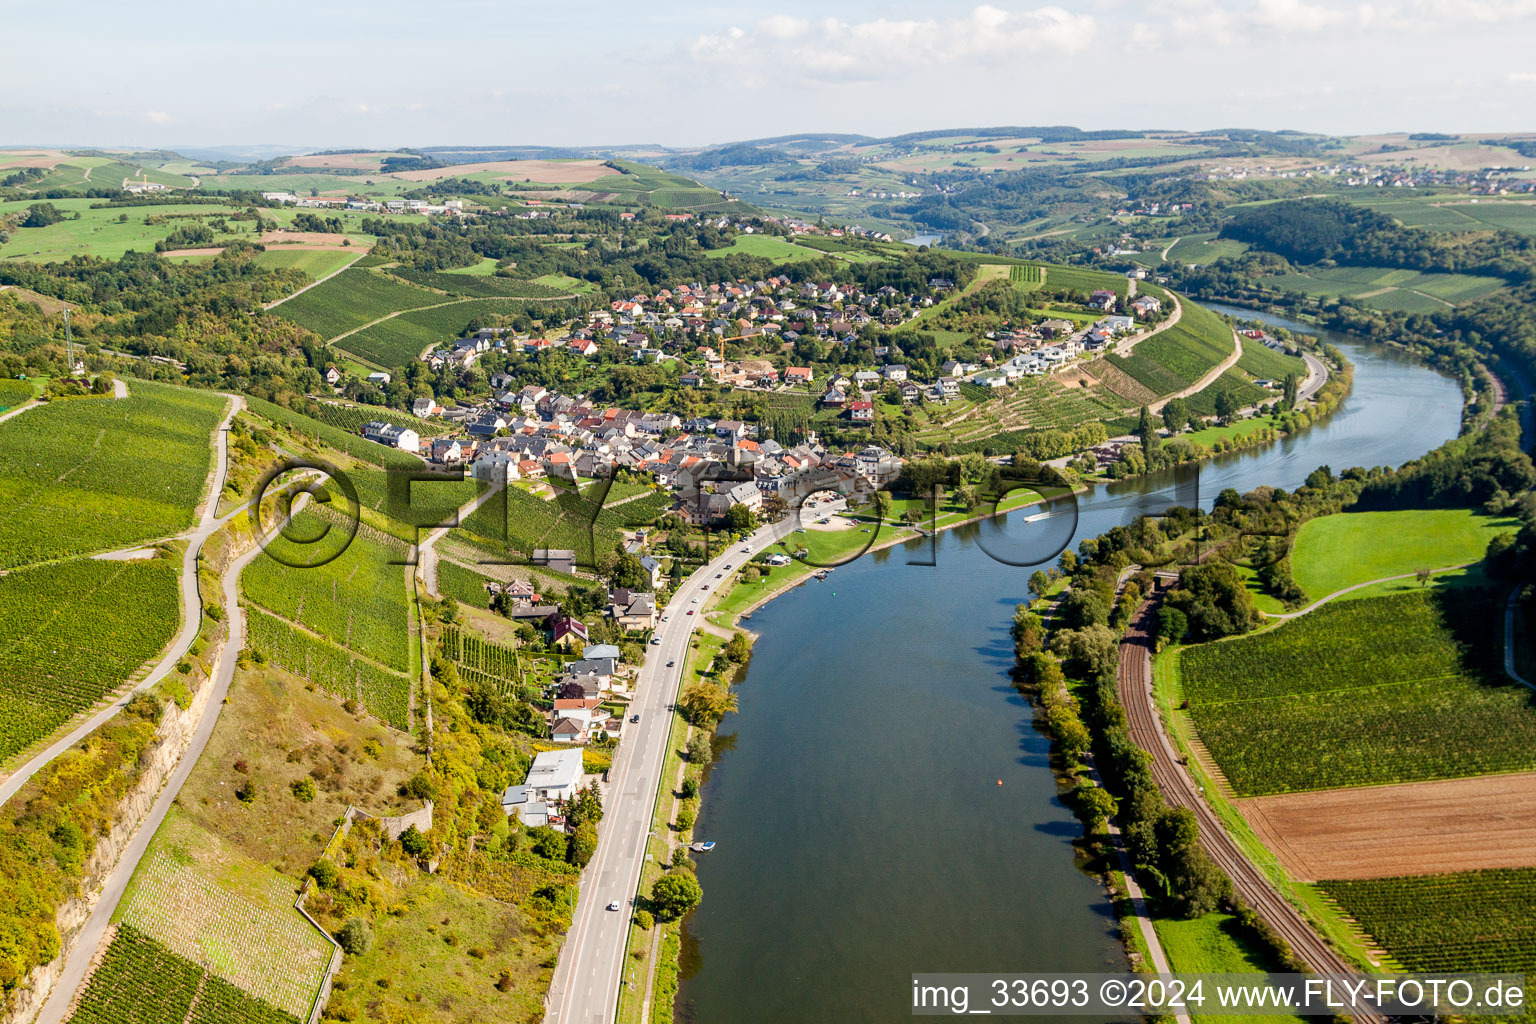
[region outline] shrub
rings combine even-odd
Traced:
[[[370,925],[363,919],[354,917],[348,920],[335,934],[335,939],[347,955],[359,956],[367,953],[373,942],[373,935]]]
[[[292,794],[302,802],[308,803],[313,801],[316,795],[316,789],[312,780],[306,777],[295,781],[291,785]]]
[[[644,909],[640,909],[635,913],[634,918],[635,923],[644,930],[649,930],[655,923],[653,914],[649,911]]]
[[[309,874],[322,889],[335,889],[340,881],[340,871],[334,863],[328,860],[320,860],[310,868]]]
[[[420,856],[428,852],[430,844],[426,837],[419,831],[415,825],[410,825],[400,834],[400,841],[403,851],[412,856]]]
[[[258,793],[258,788],[254,779],[247,778],[241,782],[235,791],[236,797],[243,803],[249,804],[254,802]]]

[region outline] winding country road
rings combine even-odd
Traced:
[[[1243,901],[1285,940],[1293,954],[1317,973],[1353,975],[1358,972],[1331,947],[1269,881],[1263,872],[1245,855],[1204,798],[1202,788],[1188,775],[1164,729],[1153,696],[1151,663],[1154,631],[1153,617],[1161,600],[1162,581],[1137,611],[1120,646],[1117,688],[1126,716],[1131,741],[1152,755],[1152,775],[1170,805],[1192,809],[1199,822],[1199,843],[1230,878]],[[1381,1016],[1360,1014],[1360,1020],[1382,1021]]]
[[[238,396],[226,395],[231,401],[231,408],[216,430],[216,460],[199,523],[191,532],[179,536],[188,538],[180,572],[181,630],[164,655],[144,679],[20,766],[0,784],[0,805],[5,804],[33,775],[124,709],[133,697],[165,677],[187,652],[201,628],[203,606],[198,587],[197,562],[203,545],[226,521],[216,517],[217,497],[221,492],[228,472],[228,430],[234,418],[244,407],[244,400]]]
[[[577,906],[554,974],[546,1006],[545,1024],[603,1024],[615,1018],[632,911],[631,902],[638,890],[660,783],[670,735],[673,713],[666,708],[675,703],[687,661],[690,640],[716,576],[728,564],[736,568],[759,551],[791,533],[798,524],[792,515],[779,523],[760,528],[746,540],[732,545],[690,575],[676,590],[655,633],[662,643],[649,646],[630,711],[640,715],[640,722],[627,724],[610,772],[596,854],[582,874]],[[607,911],[610,902],[618,902],[620,911]]]

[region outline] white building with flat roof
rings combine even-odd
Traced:
[[[575,798],[584,772],[583,756],[580,748],[542,752],[535,757],[524,784],[508,787],[502,797],[503,811],[508,815],[517,814],[524,825],[532,827],[548,824],[551,817],[560,813],[560,805]]]

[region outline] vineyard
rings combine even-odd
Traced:
[[[281,535],[268,545],[266,553],[252,561],[241,577],[245,597],[264,608],[399,671],[410,670],[408,608],[403,565],[407,552],[403,545],[382,542],[374,531],[359,531],[344,552],[322,565],[302,569],[286,563],[303,564],[310,556],[305,547]],[[333,523],[307,509],[290,524],[294,535],[311,536]]]
[[[1237,792],[1244,796],[1335,787],[1418,781],[1536,768],[1536,710],[1528,690],[1508,684],[1478,661],[1496,650],[1495,623],[1477,613],[1480,595],[1476,591],[1438,592],[1429,591],[1335,603],[1278,628],[1250,637],[1189,648],[1178,655],[1183,690],[1201,738]]]
[[[199,965],[252,996],[301,1018],[308,1016],[334,948],[321,933],[290,906],[292,893],[281,886],[273,908],[259,906],[219,887],[160,851],[145,866],[120,921],[136,932],[165,946],[168,950]]]
[[[421,459],[401,450],[387,447],[365,439],[358,435],[256,397],[246,397],[246,403],[251,412],[295,433],[312,438],[331,448],[378,466],[400,466],[420,469],[424,464]]]
[[[443,595],[451,597],[460,602],[479,608],[489,608],[490,595],[486,587],[489,578],[475,571],[448,560],[440,558],[437,564],[437,577],[438,589]]]
[[[30,382],[10,379],[0,379],[0,411],[25,403],[33,397],[36,389]]]
[[[576,552],[578,564],[592,565],[596,553],[611,551],[620,538],[620,529],[650,523],[670,502],[670,498],[662,492],[609,508],[602,508],[574,493],[563,491],[552,500],[545,500],[516,487],[507,487],[491,498],[463,520],[462,527],[477,537],[527,556],[537,548],[569,549]]]
[[[164,559],[124,562],[82,559],[0,575],[0,761],[22,750],[123,684],[139,667],[166,646],[176,629],[180,615],[175,562]]]
[[[449,300],[433,292],[369,270],[351,268],[275,307],[272,312],[329,339],[396,311],[413,309]]]
[[[0,425],[0,568],[122,547],[175,534],[189,526],[203,494],[212,458],[212,432],[221,419],[227,400],[215,393],[133,381],[129,397],[77,399],[51,402]]]
[[[559,655],[526,655],[514,648],[492,642],[450,626],[442,634],[444,654],[458,665],[461,677],[467,682],[489,682],[502,692],[515,694],[526,699],[535,696],[554,680],[565,660]]]
[[[376,717],[398,729],[405,730],[410,727],[410,694],[412,683],[407,676],[391,671],[328,641],[308,635],[285,620],[250,606],[248,610],[249,647],[260,652],[264,658],[344,699],[355,699]]]
[[[1041,266],[1021,265],[1014,265],[1010,267],[1010,279],[1016,288],[1023,290],[1035,290],[1043,286],[1045,279],[1045,271]]]
[[[1320,882],[1319,887],[1331,897],[1405,969],[1417,972],[1505,972],[1526,974],[1528,981],[1536,976],[1536,869],[1524,868],[1381,879]]]
[[[1255,340],[1244,339],[1243,353],[1236,366],[1246,373],[1261,379],[1283,380],[1289,373],[1295,373],[1299,380],[1305,377],[1307,371],[1305,361],[1298,356],[1291,356],[1274,350]]]
[[[559,291],[533,282],[491,275],[455,274],[397,268],[390,271],[393,275],[410,283],[460,296],[476,298],[552,298],[562,295]]]
[[[1233,396],[1239,409],[1263,403],[1277,397],[1275,393],[1254,384],[1235,368],[1230,368],[1205,388],[1185,400],[1190,411],[1203,416],[1214,416],[1216,412],[1216,399],[1219,394],[1227,393]]]
[[[1052,264],[1028,264],[1025,269],[1038,269],[1044,272],[1046,286],[1053,289],[1068,289],[1086,294],[1100,289],[1113,291],[1122,298],[1128,294],[1128,280],[1120,274]]]
[[[390,367],[412,363],[427,346],[447,344],[463,334],[472,321],[484,321],[488,316],[513,314],[527,307],[522,301],[507,298],[447,299],[437,298],[444,304],[410,311],[368,327],[337,342],[337,347],[379,366]],[[466,281],[484,281],[490,279],[456,275]]]
[[[179,956],[132,927],[123,924],[91,978],[70,1020],[72,1024],[298,1024],[300,1018],[254,999],[189,960]]]

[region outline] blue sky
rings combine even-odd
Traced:
[[[1494,132],[1536,128],[1536,0],[1066,0],[1058,4],[775,0],[772,5],[595,2],[572,6],[511,0],[440,0],[436,3],[146,0],[140,4],[79,0],[63,8],[9,3],[0,21],[11,44],[0,67],[0,144],[191,146],[267,143],[306,148],[444,144],[705,144],[798,131],[846,131],[873,135],[981,124],[1075,124],[1083,127],[1292,128],[1345,133],[1421,130]]]

